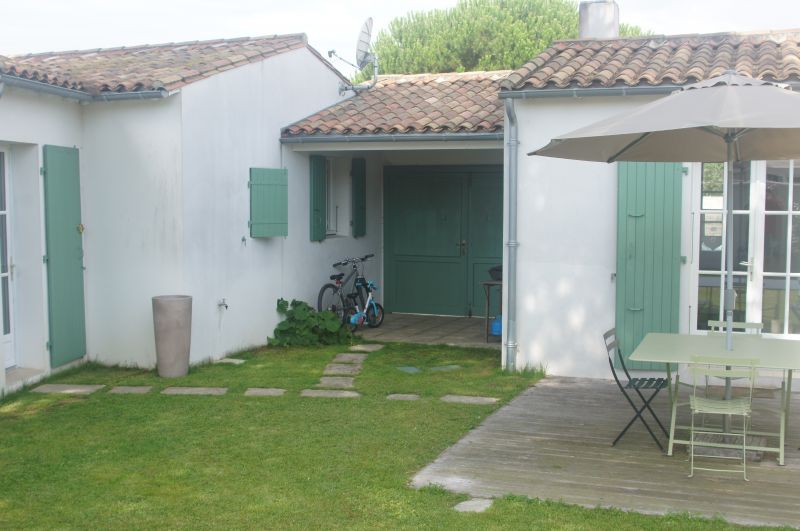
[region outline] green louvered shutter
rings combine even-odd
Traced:
[[[324,241],[326,234],[326,162],[324,157],[313,155],[310,158],[310,241]]]
[[[629,368],[640,369],[663,369],[661,364],[627,362],[627,359],[648,332],[678,332],[680,266],[682,164],[669,163],[636,163],[624,162],[618,164],[617,274],[616,283],[616,329],[620,347]]]
[[[351,176],[352,180],[352,236],[355,238],[366,236],[366,161],[362,158],[354,158],[352,162]]]
[[[288,236],[288,171],[283,169],[251,168],[249,185],[250,191],[250,237],[263,237]]]

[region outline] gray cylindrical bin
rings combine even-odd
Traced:
[[[160,377],[179,377],[187,375],[189,364],[191,336],[192,297],[185,295],[165,295],[152,297],[157,365],[158,373]]]

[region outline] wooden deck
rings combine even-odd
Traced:
[[[514,494],[593,507],[611,507],[651,514],[686,512],[707,516],[720,516],[734,523],[800,526],[800,402],[795,394],[787,442],[785,466],[777,466],[775,454],[765,454],[761,462],[748,464],[749,483],[737,475],[697,471],[694,478],[688,478],[689,466],[684,446],[677,446],[673,457],[663,455],[638,421],[615,448],[609,444],[634,413],[612,381],[555,377],[549,377],[523,393],[491,416],[414,477],[413,486],[440,485],[449,490],[474,496],[493,497]],[[778,415],[768,408],[777,405],[777,400],[754,400],[754,430],[777,431]],[[667,397],[664,391],[656,406],[657,413],[668,428]]]

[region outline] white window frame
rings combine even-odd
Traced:
[[[335,183],[334,174],[334,160],[330,158],[326,158],[326,171],[325,178],[326,200],[326,236],[333,236],[338,235],[338,205],[336,204],[334,187]]]

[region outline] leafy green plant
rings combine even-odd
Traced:
[[[349,330],[343,326],[335,313],[328,311],[318,312],[306,303],[302,301],[292,300],[291,303],[281,297],[277,303],[277,310],[279,314],[285,317],[276,327],[273,333],[274,337],[269,338],[268,344],[278,346],[306,346],[340,344],[350,342],[352,335]]]

